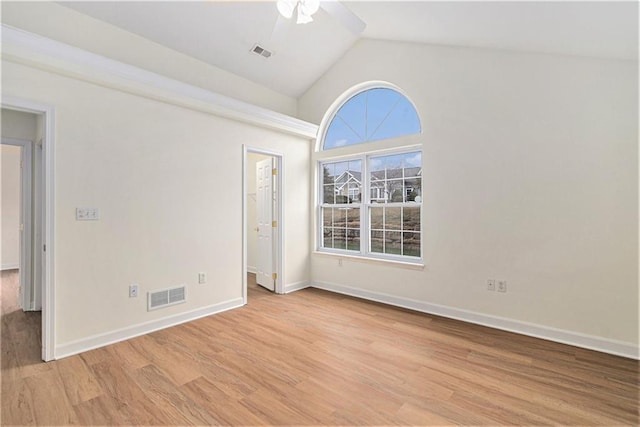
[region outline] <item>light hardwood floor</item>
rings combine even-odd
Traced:
[[[617,357],[311,289],[284,296],[276,295],[250,284],[248,306],[47,364],[39,362],[39,314],[24,314],[15,306],[16,274],[2,272],[2,425],[359,425],[638,425],[638,362]]]

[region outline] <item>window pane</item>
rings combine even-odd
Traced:
[[[415,109],[409,100],[397,91],[387,88],[373,88],[357,94],[345,102],[336,113],[326,132],[323,144],[323,149],[329,149],[383,139],[418,133],[421,131],[419,118]]]
[[[371,229],[383,230],[383,220],[384,208],[380,207],[372,207],[370,210],[370,224]]]
[[[321,167],[323,168],[323,184],[333,184],[334,180],[334,175],[335,168],[334,164],[325,164]]]
[[[346,222],[347,226],[346,235],[346,249],[351,250],[360,250],[360,208],[349,208],[345,209],[346,213]]]
[[[420,217],[421,207],[403,207],[403,230],[420,231]]]
[[[402,236],[402,232],[392,232],[386,231],[384,237],[385,235],[385,246],[384,253],[389,254],[401,255],[402,246],[401,244]]]
[[[402,203],[410,201],[416,201],[416,196],[420,196],[417,200],[421,201],[421,188],[422,163],[421,152],[412,152],[410,153],[386,156],[372,157],[369,162],[370,172],[369,176],[370,180],[371,191],[370,195],[372,203]]]
[[[337,114],[337,115],[350,129],[358,138],[358,142],[364,142],[366,139],[366,106],[367,92],[365,91],[353,97],[341,107]]]
[[[406,201],[411,202],[415,201],[420,202],[422,194],[421,185],[421,178],[413,178],[411,179],[406,179],[405,182]]]
[[[403,97],[398,100],[393,109],[371,136],[369,140],[377,140],[418,133],[420,132],[420,122],[417,114],[412,104],[405,98]]]
[[[334,228],[333,231],[333,248],[340,249],[345,249],[346,247],[346,228]]]
[[[361,175],[362,164],[361,160],[348,161],[323,164],[322,167],[323,178],[322,195],[321,199],[324,204],[341,204],[358,203],[361,201],[362,173]]]
[[[346,208],[348,209],[343,209],[345,210],[346,220],[346,226],[349,228],[358,228],[359,230],[360,224],[360,209],[358,208]]]
[[[333,210],[333,222],[332,226],[337,227],[346,227],[346,210],[344,209],[339,208]]]
[[[349,250],[360,251],[360,230],[358,229],[348,229],[347,232],[347,249]]]
[[[420,257],[420,233],[406,232],[403,235],[403,255],[407,256]]]
[[[421,152],[415,152],[411,153],[404,154],[403,165],[405,169],[405,177],[421,176],[420,172],[422,167],[422,157]]]
[[[333,237],[332,229],[330,228],[323,228],[323,247],[326,248],[333,248]]]
[[[402,221],[401,217],[402,213],[402,207],[394,207],[392,208],[384,208],[385,212],[384,219],[384,226],[385,230],[400,230],[401,228]]]
[[[323,149],[327,149],[336,148],[349,145],[356,144],[363,142],[361,137],[350,128],[344,120],[337,116],[332,121],[327,130],[324,142]]]
[[[397,105],[399,100],[402,96],[398,92],[388,89],[379,88],[366,91],[367,99],[367,140],[369,141],[379,139],[379,137],[375,137],[378,131],[387,118]],[[401,135],[401,133],[396,135]]]
[[[380,231],[372,230],[370,233],[370,251],[373,253],[384,253],[384,231]]]
[[[332,183],[331,185],[323,185],[323,195],[322,197],[323,203],[329,204],[333,204],[336,203],[335,198],[335,187]]]
[[[323,226],[325,227],[329,227],[331,226],[333,222],[332,217],[332,208],[322,208],[323,222]]]
[[[339,249],[360,250],[360,208],[355,208],[322,207],[323,226],[322,247],[327,248]]]
[[[390,155],[392,156],[372,157],[370,163],[370,167],[372,174],[371,180],[375,180],[377,179],[384,180],[395,176],[388,176],[383,172],[392,173],[396,171],[395,177],[402,177],[401,173],[397,172],[402,168],[404,155]]]
[[[391,195],[388,201],[395,203],[401,203],[405,201],[404,190],[404,183],[402,179],[396,179],[387,181],[387,185],[389,189]]]

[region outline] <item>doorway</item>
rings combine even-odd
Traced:
[[[18,225],[19,255],[18,270],[2,272],[2,285],[13,286],[20,296],[11,317],[14,321],[22,322],[22,329],[28,328],[31,333],[27,334],[31,338],[27,344],[22,338],[16,342],[29,351],[21,354],[25,357],[33,358],[29,363],[39,360],[49,361],[55,359],[54,344],[53,281],[53,192],[54,185],[53,154],[53,107],[18,98],[2,96],[2,148],[9,147],[20,147],[20,219]],[[3,328],[7,312],[3,309]],[[6,296],[3,292],[3,305]]]
[[[283,158],[281,154],[255,148],[243,146],[243,294],[244,304],[248,303],[249,298],[265,296],[271,293],[283,293],[282,278],[283,215],[282,172]]]
[[[15,274],[7,283],[15,283],[16,289],[3,288],[3,305],[10,307],[14,306],[25,311],[41,311],[40,293],[34,277],[36,264],[34,263],[33,244],[33,212],[32,205],[33,182],[32,167],[32,140],[9,138],[2,136],[0,150],[1,164],[1,186],[2,200],[0,206],[2,213],[2,241],[1,264],[4,278]],[[30,133],[36,134],[36,117],[22,112],[20,116],[8,117],[8,112],[2,112],[5,125],[12,118],[18,118],[18,123],[14,123],[14,129],[3,127],[3,134],[15,132],[24,137],[28,137]],[[32,122],[33,129],[28,128]],[[16,130],[19,126],[23,129]]]

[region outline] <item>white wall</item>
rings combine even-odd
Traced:
[[[20,170],[21,148],[16,146],[0,144],[1,173],[0,180],[1,202],[0,203],[1,231],[0,265],[2,270],[9,269],[18,268],[20,259],[20,233],[19,229],[20,219]]]
[[[0,120],[2,137],[20,139],[28,141],[34,141],[37,135],[37,115],[29,113],[6,109],[2,108],[1,111],[1,116]]]
[[[424,238],[425,268],[423,272],[346,260],[340,269],[335,258],[313,254],[311,276],[313,283],[335,284],[493,316],[638,345],[638,145],[637,62],[621,61],[361,40],[298,101],[300,118],[317,123],[334,100],[348,88],[363,81],[385,80],[400,86],[415,103],[422,118],[424,139]],[[508,280],[508,292],[504,294],[485,290],[487,278]]]
[[[275,111],[290,115],[296,114],[296,100],[226,71],[163,46],[142,37],[55,3],[47,1],[39,2],[8,1],[2,3],[1,19],[3,23],[71,45],[101,55],[228,96]]]
[[[174,106],[39,70],[4,60],[2,64],[2,94],[52,105],[55,109],[55,278],[56,346],[72,348],[92,337],[100,341],[100,335],[174,315],[242,299],[242,144],[282,152],[287,157],[285,191],[291,203],[284,206],[289,227],[285,234],[287,260],[285,274],[287,282],[308,281],[308,240],[298,232],[309,228],[309,142],[301,138]],[[150,312],[146,310],[146,292],[187,283],[188,303]],[[94,207],[100,210],[100,221],[75,221],[75,207]],[[128,298],[128,285],[140,283],[140,298]],[[208,272],[208,284],[197,285],[197,272]]]
[[[257,220],[256,185],[256,163],[270,157],[254,153],[249,153],[247,157],[247,217],[247,269],[251,272],[255,272],[257,265],[257,261],[256,256],[258,243]]]

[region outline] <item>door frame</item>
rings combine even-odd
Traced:
[[[46,361],[55,360],[55,279],[54,268],[55,232],[54,228],[55,222],[54,212],[55,170],[55,110],[53,106],[17,97],[2,95],[1,104],[2,108],[43,115],[44,124],[42,150],[42,164],[35,164],[34,166],[41,169],[43,184],[43,194],[35,196],[41,198],[42,213],[42,232],[43,248],[36,248],[43,251],[44,274],[42,276],[41,290],[42,300],[42,359]],[[35,268],[42,268],[40,265]]]
[[[284,175],[284,155],[280,153],[243,144],[242,169],[243,173],[242,186],[242,286],[243,304],[247,304],[248,300],[247,295],[247,241],[248,237],[247,226],[247,186],[248,188],[247,178],[248,154],[252,153],[275,157],[276,168],[278,172],[276,176],[274,188],[277,194],[276,203],[276,213],[274,217],[277,222],[276,232],[273,237],[274,245],[274,250],[273,255],[275,259],[274,266],[274,271],[277,275],[275,282],[275,293],[280,294],[284,294],[284,212],[283,208],[285,196],[283,191]]]
[[[1,144],[20,147],[20,212],[19,217],[21,226],[19,237],[19,283],[20,289],[19,304],[24,311],[35,310],[35,305],[34,297],[36,293],[31,290],[36,287],[32,282],[34,265],[32,247],[33,226],[32,219],[32,184],[33,180],[32,171],[33,160],[32,151],[33,142],[28,140],[1,137]]]

